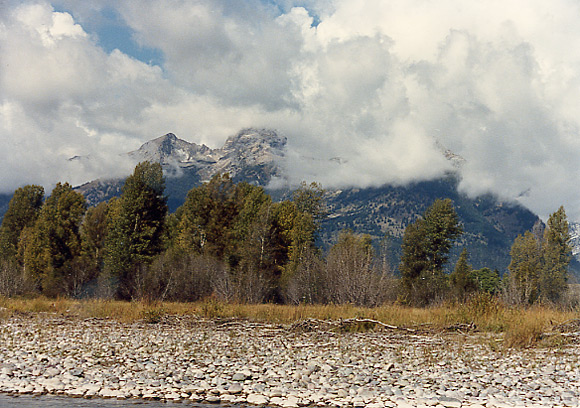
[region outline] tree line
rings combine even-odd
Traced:
[[[486,268],[475,270],[468,264],[468,252],[464,249],[452,273],[446,274],[449,252],[462,233],[462,228],[450,199],[436,200],[423,216],[408,225],[403,237],[401,262],[397,269],[388,263],[389,239],[374,246],[370,236],[343,230],[326,255],[316,245],[317,234],[326,215],[324,192],[317,183],[302,184],[287,201],[275,202],[262,188],[246,183],[234,183],[227,174],[214,176],[211,180],[189,191],[183,205],[173,214],[168,213],[164,179],[160,163],[139,163],[125,182],[121,196],[88,208],[83,196],[66,183],[59,183],[45,199],[42,186],[28,185],[16,190],[0,227],[0,294],[6,296],[37,294],[55,296],[178,301],[194,301],[213,296],[225,301],[252,303],[347,303],[369,306],[392,302],[423,306],[449,299],[464,301],[476,293],[502,296],[511,303],[559,302],[567,286],[567,271],[571,256],[567,219],[563,207],[551,215],[544,230],[531,232],[516,238],[511,253],[512,261],[502,281],[497,271]]]

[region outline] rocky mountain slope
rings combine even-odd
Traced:
[[[135,164],[144,161],[158,162],[162,164],[166,178],[166,191],[169,207],[173,211],[182,204],[188,191],[219,173],[229,173],[235,182],[245,181],[265,187],[272,178],[282,176],[280,164],[284,157],[286,138],[271,130],[261,129],[244,129],[237,134],[228,138],[222,148],[214,149],[179,139],[172,132],[146,143],[137,150],[127,153],[127,157]],[[86,197],[90,205],[106,200],[121,193],[123,179],[99,179],[77,187]]]
[[[284,155],[283,151],[286,144],[286,138],[278,135],[275,131],[262,129],[244,129],[234,136],[228,138],[222,148],[212,149],[204,145],[199,145],[178,139],[172,132],[146,143],[137,150],[127,154],[134,162],[147,161],[160,162],[169,176],[180,176],[183,169],[195,169],[200,181],[208,181],[214,174],[228,172],[232,178],[237,179],[247,178],[259,184],[265,185],[271,177],[280,175],[278,164]]]
[[[395,265],[400,254],[400,243],[406,225],[418,218],[436,198],[451,198],[463,223],[465,232],[453,252],[452,263],[464,245],[468,248],[473,266],[477,268],[485,266],[504,271],[509,263],[509,250],[514,238],[519,234],[531,229],[538,219],[533,213],[516,204],[503,203],[490,196],[473,199],[457,192],[458,174],[451,174],[442,179],[411,184],[403,187],[384,186],[379,188],[331,190],[327,192],[328,219],[324,221],[320,239],[326,248],[334,241],[339,231],[348,227],[358,233],[368,233],[378,242],[388,235],[390,243],[390,255]],[[162,163],[166,177],[166,191],[172,212],[182,204],[189,189],[209,179],[215,174],[228,172],[235,181],[244,181],[267,187],[272,178],[284,178],[283,165],[286,138],[271,130],[245,129],[228,139],[222,148],[215,149],[178,139],[174,134],[170,133],[146,143],[138,150],[128,153],[127,157],[135,163],[146,160]],[[77,188],[87,197],[90,205],[120,194],[123,180],[97,180]],[[457,167],[461,167],[462,158],[441,147],[442,153]],[[285,190],[268,191],[276,198],[283,198],[290,192]]]
[[[331,192],[328,199],[330,214],[322,234],[323,241],[329,242],[340,230],[348,228],[361,233],[368,233],[377,241],[388,235],[392,263],[397,263],[400,255],[400,246],[405,228],[409,223],[414,221],[438,198],[451,198],[464,228],[464,233],[452,251],[451,261],[453,265],[464,245],[468,248],[471,263],[475,268],[488,267],[504,272],[509,262],[509,251],[515,237],[529,229],[539,220],[536,215],[519,205],[499,202],[492,195],[472,199],[457,191],[458,178],[452,174],[447,177],[437,180],[420,182],[400,187],[387,186],[369,189],[350,189]]]
[[[580,223],[576,222],[569,222],[569,230],[571,238],[571,244],[573,248],[572,252],[574,257],[578,259],[580,262]]]

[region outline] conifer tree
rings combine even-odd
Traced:
[[[26,237],[21,242],[24,266],[26,273],[36,280],[45,295],[54,296],[68,293],[68,285],[74,277],[75,270],[74,265],[75,260],[81,253],[80,227],[86,208],[86,203],[83,195],[75,191],[68,183],[63,184],[58,183],[46,200],[33,227],[26,229]]]
[[[464,248],[461,253],[453,271],[449,277],[451,289],[456,298],[461,301],[465,301],[468,295],[476,291],[477,289],[477,284],[473,278],[471,265],[468,262],[468,253],[466,248]]]
[[[19,243],[22,232],[25,228],[33,226],[37,218],[43,203],[44,193],[43,187],[34,185],[28,185],[17,189],[9,203],[9,207],[3,218],[0,228],[0,258],[9,261],[13,261],[17,257]]]
[[[566,214],[564,208],[560,206],[559,210],[550,215],[544,234],[543,251],[543,257],[544,265],[540,274],[539,281],[539,290],[542,297],[553,302],[557,302],[567,287],[568,273],[568,268],[572,255],[572,248],[570,242],[569,228]]]
[[[492,270],[489,268],[485,267],[478,270],[473,271],[473,276],[476,283],[478,291],[494,295],[500,290],[501,280],[498,270]]]
[[[445,291],[446,284],[446,276],[443,269],[448,259],[448,255],[453,243],[461,234],[463,230],[450,199],[438,199],[427,209],[423,217],[407,226],[403,238],[401,263],[399,267],[402,277],[403,287],[405,291],[406,301],[422,305],[432,302]]]
[[[164,195],[165,183],[160,163],[141,162],[137,165],[132,175],[127,178],[124,184],[121,197],[114,203],[110,212],[109,230],[106,240],[105,271],[117,297],[127,299],[133,297],[134,287],[133,283],[134,275],[139,267],[149,264],[164,248],[164,230],[167,211],[166,197]]]
[[[239,204],[236,199],[237,193],[237,187],[230,178],[228,174],[218,174],[206,183],[189,191],[185,202],[179,210],[179,220],[177,238],[177,244],[184,250],[210,255],[225,261],[233,253],[232,248],[235,240],[233,226],[239,211]],[[230,258],[229,263],[236,262]]]

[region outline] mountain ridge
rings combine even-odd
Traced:
[[[451,162],[456,170],[439,179],[412,183],[402,186],[385,185],[381,187],[331,189],[325,194],[330,216],[323,222],[319,240],[327,249],[334,241],[339,231],[350,228],[357,233],[367,233],[377,242],[388,236],[392,246],[391,255],[392,264],[397,264],[400,253],[400,245],[406,225],[420,217],[428,206],[437,198],[451,198],[465,228],[465,232],[452,252],[451,263],[457,258],[462,246],[466,246],[470,253],[470,261],[476,269],[485,266],[505,271],[509,262],[509,249],[516,236],[532,228],[539,219],[535,214],[516,203],[503,202],[490,195],[473,199],[459,192],[457,188],[460,178],[460,169],[465,160],[437,143],[440,152]],[[183,203],[189,190],[208,180],[217,173],[229,173],[235,182],[245,181],[266,188],[273,197],[278,199],[287,198],[291,187],[270,189],[272,179],[286,180],[283,168],[287,139],[274,130],[247,128],[228,138],[222,147],[215,149],[182,140],[172,133],[154,139],[144,144],[137,150],[127,153],[127,157],[135,162],[147,160],[161,163],[166,177],[166,191],[170,208],[172,212]],[[91,205],[121,193],[123,179],[110,180],[97,180],[78,187]]]

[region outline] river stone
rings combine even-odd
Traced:
[[[438,398],[438,403],[443,406],[447,408],[460,408],[462,404],[461,401],[455,398],[443,396]]]
[[[203,401],[203,398],[200,396],[194,393],[190,395],[188,399],[193,402],[199,402]]]
[[[277,396],[273,397],[271,397],[269,403],[273,405],[280,406],[282,406],[282,404],[285,400],[284,398]]]
[[[238,394],[242,392],[243,390],[243,388],[241,384],[237,383],[234,383],[229,386],[228,391],[231,394]]]
[[[34,391],[31,393],[36,396],[47,394],[46,393],[46,389],[45,391],[44,387],[37,385],[35,385]]]
[[[85,395],[86,391],[85,389],[78,388],[76,389],[69,390],[65,393],[69,396],[74,397],[78,397],[76,398],[82,397]]]
[[[53,377],[54,377],[60,374],[61,371],[59,369],[52,367],[50,367],[44,371],[44,376],[48,378]]]
[[[307,369],[308,375],[310,375],[319,371],[320,371],[321,367],[318,364],[312,363],[308,365]]]
[[[235,381],[244,381],[250,378],[248,376],[246,373],[241,372],[237,372],[232,376],[232,380]]]
[[[167,400],[172,401],[177,401],[181,400],[181,394],[176,392],[172,392],[167,394],[163,397]]]
[[[68,372],[71,376],[78,377],[82,377],[83,375],[83,370],[79,368],[75,368],[68,371]]]
[[[270,395],[271,399],[273,397],[282,397],[286,395],[286,392],[283,390],[279,388],[272,388],[269,395]]]
[[[205,400],[210,403],[219,403],[221,401],[220,396],[216,395],[210,395],[206,397]]]
[[[298,397],[291,395],[283,399],[281,406],[287,408],[296,408],[299,406],[300,400]]]
[[[202,380],[206,377],[204,372],[201,370],[194,370],[193,372],[192,370],[191,376],[196,379]]]
[[[249,394],[246,399],[247,403],[255,405],[264,405],[268,403],[269,401],[267,397],[261,394]]]
[[[358,397],[354,397],[351,401],[352,405],[356,408],[362,408],[366,406],[365,402],[363,398],[356,396]]]

